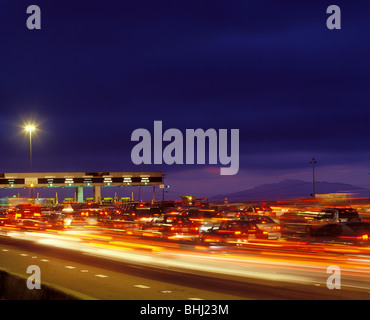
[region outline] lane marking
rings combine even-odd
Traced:
[[[145,289],[151,288],[149,286],[141,285],[134,285],[134,287]]]
[[[51,260],[46,259],[42,259],[39,261],[45,262],[49,262]]]
[[[75,269],[75,267],[71,266],[65,266],[65,268],[70,269]]]
[[[109,277],[108,276],[101,274],[97,274],[94,276],[98,277],[103,278]]]
[[[188,300],[203,300],[205,299],[197,298],[188,298]]]
[[[22,254],[19,255],[23,256],[28,256],[28,254],[27,254],[22,253]]]
[[[6,252],[10,251],[7,249],[2,249],[2,251]]]

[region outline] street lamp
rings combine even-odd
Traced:
[[[32,132],[36,130],[36,129],[35,125],[27,125],[23,128],[25,128],[26,132],[29,132],[30,150],[30,171],[32,174]]]

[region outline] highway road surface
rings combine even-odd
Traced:
[[[253,299],[370,299],[369,260],[367,252],[356,252],[355,248],[332,247],[328,252],[323,252],[323,246],[310,246],[302,247],[302,243],[286,242],[282,241],[278,242],[256,243],[254,247],[239,249],[211,248],[194,245],[141,239],[108,233],[89,230],[80,230],[52,232],[5,232],[0,237],[0,267],[14,273],[26,275],[28,265],[38,265],[41,271],[41,282],[54,284],[81,295],[86,299],[141,300],[230,300]],[[341,288],[332,290],[327,288],[326,281],[329,276],[326,272],[326,268],[331,265],[339,265],[342,271]]]

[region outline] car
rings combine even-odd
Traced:
[[[46,222],[41,220],[34,219],[30,219],[26,218],[28,219],[19,219],[15,221],[14,225],[20,228],[21,230],[26,231],[45,231],[49,226],[50,225]]]
[[[6,224],[9,219],[7,216],[7,212],[8,213],[6,209],[0,209],[0,226],[2,226]]]
[[[165,207],[161,209],[161,213],[166,214],[180,214],[182,211],[175,207]]]
[[[140,229],[140,224],[138,221],[134,220],[133,216],[129,214],[121,214],[119,215],[111,216],[107,219],[101,221],[102,226],[113,229],[117,229],[121,231],[125,232],[128,234],[133,234]]]
[[[276,216],[275,212],[272,210],[270,206],[264,205],[260,205],[262,206],[251,206],[244,208],[244,211],[249,214],[255,214],[271,216]]]
[[[108,221],[116,219],[121,219],[119,218],[124,216],[124,215],[120,209],[116,207],[112,206],[105,206],[101,208],[102,210],[100,211],[97,219],[98,223],[104,225],[106,221]]]
[[[189,218],[193,222],[198,224],[200,233],[208,230],[213,227],[217,220],[215,219],[217,214],[216,214],[215,210],[211,209],[190,209],[182,214]]]
[[[191,221],[187,216],[166,214],[161,216],[153,218],[150,222],[146,223],[142,226],[142,236],[157,237],[164,239],[175,239],[192,240],[199,235],[199,226],[195,223]]]
[[[222,221],[243,219],[249,215],[246,212],[242,211],[235,210],[233,211],[222,211],[217,213],[215,217],[215,221],[216,219],[220,224]]]
[[[241,245],[247,242],[252,239],[264,238],[268,238],[268,233],[257,228],[255,224],[251,222],[246,220],[233,220],[223,221],[219,226],[215,226],[207,231],[200,234],[199,242],[203,244],[216,244],[237,245]]]
[[[279,216],[279,221],[281,228],[285,235],[290,235],[294,236],[299,235],[306,235],[308,230],[307,226],[309,221],[313,219],[317,214],[318,212],[305,210],[294,209],[285,212]]]
[[[72,220],[73,220],[72,217],[67,215],[63,213],[55,212],[51,212],[47,215],[44,215],[43,217],[44,221],[48,223],[50,228],[60,228],[62,229],[70,227]]]
[[[256,225],[257,228],[268,233],[267,239],[279,239],[281,236],[281,226],[278,224],[271,218],[267,216],[259,215],[247,215],[249,216],[245,217],[246,220],[251,222]]]
[[[245,212],[250,215],[262,215],[271,217],[275,222],[279,224],[280,222],[280,220],[275,211],[273,211],[271,207],[266,205],[262,205],[258,206],[251,206],[244,208],[244,212]]]
[[[359,244],[370,245],[370,223],[364,222],[341,222],[337,223],[333,223],[327,224],[323,226],[312,232],[311,237],[314,240],[322,242],[339,242],[354,243]]]
[[[32,219],[41,217],[41,208],[43,208],[39,205],[29,204],[20,204],[15,207],[15,219],[20,219],[18,218],[25,219]]]
[[[338,222],[361,222],[361,219],[362,220],[356,209],[351,208],[326,208],[328,209],[323,209],[322,212],[324,212],[324,218],[329,217],[333,219]]]
[[[89,204],[80,207],[74,220],[77,221],[79,220],[91,225],[97,225],[101,219],[103,219],[109,215],[108,211],[104,208],[94,203]]]
[[[356,209],[351,208],[326,208],[321,210],[315,215],[311,216],[307,221],[307,230],[309,234],[313,232],[324,225],[332,223],[345,222],[361,222],[362,220]]]
[[[142,204],[139,204],[134,208],[132,212],[128,212],[131,214],[136,218],[134,219],[138,221],[141,223],[146,223],[151,221],[154,217],[159,217],[162,213],[162,209],[158,206],[154,206]]]

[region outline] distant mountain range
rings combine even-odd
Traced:
[[[301,180],[287,179],[277,183],[265,184],[250,189],[232,193],[217,195],[209,198],[210,201],[223,201],[227,197],[229,202],[252,200],[283,200],[307,197],[311,196],[313,189],[312,182],[306,182]],[[369,197],[369,189],[367,188],[359,187],[343,183],[315,182],[315,188],[316,194],[337,193],[338,192],[354,193],[358,197]]]

